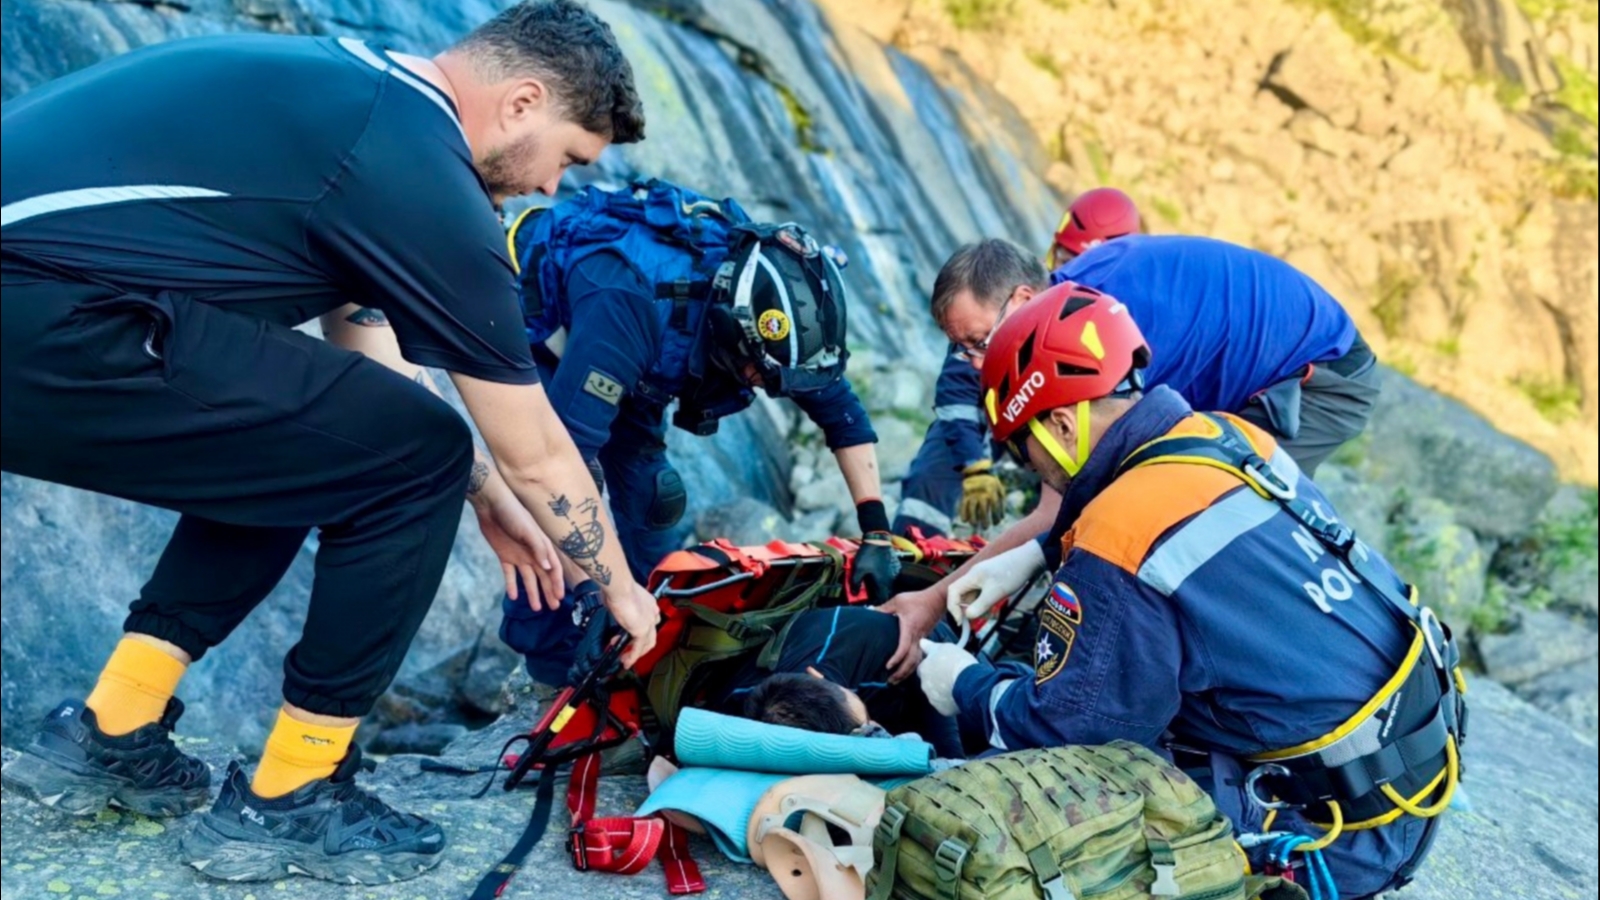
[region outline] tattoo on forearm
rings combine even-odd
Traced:
[[[558,495],[548,503],[551,511],[571,525],[571,531],[557,541],[559,549],[588,573],[594,580],[602,585],[610,585],[612,577],[611,569],[599,562],[598,557],[605,544],[605,531],[600,519],[600,505],[595,499],[585,499],[575,507],[565,495]]]
[[[487,463],[481,460],[475,460],[470,470],[467,492],[469,496],[475,496],[481,491],[488,479],[490,472]]]
[[[385,314],[380,309],[361,307],[346,317],[347,321],[360,326],[371,327],[386,327],[390,324]]]

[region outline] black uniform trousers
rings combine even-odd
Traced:
[[[315,714],[363,716],[391,682],[436,593],[457,531],[472,456],[471,431],[450,405],[384,366],[281,325],[167,292],[139,294],[26,273],[6,265],[0,287],[0,463],[5,471],[173,510],[182,515],[150,579],[131,608],[124,629],[169,641],[198,659],[227,636],[277,585],[313,527],[320,529],[313,590],[301,638],[284,659],[284,699]]]

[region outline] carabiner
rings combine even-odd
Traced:
[[[1276,763],[1267,763],[1252,770],[1245,780],[1245,790],[1247,798],[1260,809],[1268,811],[1300,809],[1299,805],[1284,801],[1263,799],[1257,788],[1260,780],[1263,776],[1289,777],[1292,773],[1285,767]]]
[[[1295,488],[1287,484],[1263,461],[1258,457],[1242,464],[1241,469],[1253,483],[1272,496],[1282,501],[1290,501],[1295,499],[1297,495]],[[1259,467],[1256,462],[1262,462]]]

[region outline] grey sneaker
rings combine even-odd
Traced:
[[[260,798],[251,792],[249,779],[240,763],[232,762],[216,802],[180,842],[183,860],[206,876],[225,881],[277,880],[296,874],[346,884],[380,885],[413,878],[433,868],[441,859],[447,841],[440,827],[420,817],[399,812],[356,785],[355,776],[363,767],[359,749],[353,745],[333,775],[278,798]]]
[[[210,772],[205,763],[179,751],[170,736],[184,709],[182,702],[172,697],[161,719],[125,735],[109,736],[100,731],[94,711],[77,701],[65,701],[49,714],[42,729],[18,757],[0,772],[4,787],[44,805],[74,815],[91,815],[113,805],[152,817],[179,816],[202,807],[209,796]]]

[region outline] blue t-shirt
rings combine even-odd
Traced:
[[[1185,236],[1131,236],[1100,244],[1052,273],[1052,285],[1067,279],[1109,294],[1126,304],[1150,346],[1153,361],[1146,371],[1147,386],[1166,384],[1183,395],[1196,410],[1235,412],[1245,407],[1251,395],[1289,377],[1308,364],[1338,358],[1348,351],[1357,334],[1353,322],[1335,299],[1315,281],[1283,261],[1255,250],[1209,238]]]

